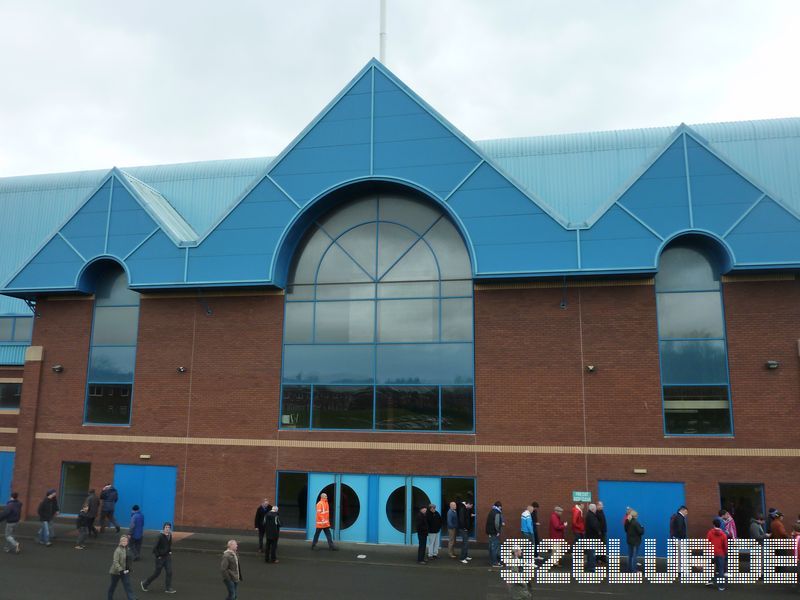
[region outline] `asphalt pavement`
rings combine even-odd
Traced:
[[[239,589],[239,599],[371,599],[392,600],[419,599],[498,600],[510,598],[509,590],[501,578],[499,569],[489,567],[486,549],[476,548],[469,566],[451,559],[443,552],[440,559],[425,565],[416,565],[416,547],[341,544],[339,552],[331,552],[321,544],[312,552],[305,540],[284,538],[279,543],[278,564],[266,564],[257,550],[257,542],[253,534],[227,532],[183,534],[179,531],[173,544],[173,587],[178,591],[175,596],[194,600],[223,599],[226,594],[219,571],[220,558],[228,538],[240,540],[240,560],[244,580]],[[51,547],[40,546],[32,539],[36,529],[35,523],[25,523],[18,531],[22,547],[21,554],[0,553],[0,600],[81,600],[106,598],[112,553],[118,537],[113,531],[88,541],[86,550],[74,550],[74,532],[65,524],[58,529],[61,534]],[[666,585],[582,585],[574,583],[566,585],[534,585],[534,598],[541,600],[636,598],[691,600],[724,594],[738,598],[799,598],[800,594],[795,586],[762,584],[730,586],[724,593],[701,585],[678,584]],[[153,563],[151,551],[157,533],[148,532],[143,546],[142,560],[135,563],[132,578],[138,598],[164,597],[164,575],[152,584],[147,594],[139,589],[139,581],[152,573]],[[119,586],[115,598],[125,598]]]

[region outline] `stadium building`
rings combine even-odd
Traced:
[[[669,516],[683,502],[690,507],[690,535],[700,535],[721,505],[733,508],[741,532],[752,514],[772,506],[797,513],[800,387],[800,168],[800,118],[478,141],[469,140],[376,60],[369,63],[278,157],[128,168],[0,179],[0,493],[19,490],[29,517],[48,488],[56,487],[64,514],[77,512],[88,489],[113,481],[120,492],[119,514],[140,503],[152,529],[169,519],[184,528],[251,528],[254,510],[264,495],[278,502],[285,527],[313,531],[313,503],[327,490],[338,540],[410,544],[413,507],[474,495],[478,512],[477,538],[483,539],[482,518],[493,501],[502,500],[512,533],[526,504],[539,500],[543,525],[555,503],[566,506],[585,493],[605,501],[612,537],[619,537],[624,506],[636,507],[649,535],[664,540]]]

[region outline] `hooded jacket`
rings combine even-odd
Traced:
[[[531,514],[528,510],[524,510],[521,516],[521,533],[524,535],[533,535],[533,519]]]
[[[715,527],[710,529],[707,535],[707,540],[712,544],[714,551],[714,557],[723,557],[727,556],[728,544],[728,536],[722,529]]]

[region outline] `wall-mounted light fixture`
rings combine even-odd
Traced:
[[[151,455],[149,454],[140,454],[139,457],[142,460],[147,460],[151,459]]]
[[[60,373],[64,371],[64,369],[63,365],[59,364],[56,364],[51,367],[53,372],[56,373]]]
[[[780,364],[779,361],[773,360],[770,360],[766,361],[765,366],[766,368],[771,370],[779,368]]]
[[[634,474],[644,475],[648,473],[648,470],[645,468],[634,468],[633,471]]]
[[[175,370],[179,373],[184,373],[187,371],[186,367],[182,366],[178,366]]]
[[[590,365],[586,365],[586,370],[590,373],[592,373],[596,371],[596,366],[591,364]]]

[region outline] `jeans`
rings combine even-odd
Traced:
[[[263,550],[264,546],[264,538],[266,530],[264,527],[258,527],[258,537],[259,551]]]
[[[312,548],[317,544],[319,537],[321,532],[324,532],[329,546],[332,549],[334,546],[331,535],[330,528],[326,527],[327,528],[317,528],[313,537]]]
[[[82,546],[84,542],[89,536],[89,530],[87,526],[81,526],[78,530],[78,537],[76,542],[76,546]]]
[[[54,536],[54,529],[50,521],[42,521],[41,526],[37,533],[37,538],[39,542],[45,544],[49,544],[51,536],[55,537]]]
[[[439,551],[440,547],[440,537],[441,535],[440,531],[435,533],[428,533],[427,550],[427,556],[430,557],[438,556]]]
[[[134,560],[139,560],[141,553],[141,549],[143,538],[136,539],[131,537],[130,544]]]
[[[457,536],[457,528],[450,528],[448,531],[448,552],[451,557],[455,558],[456,556],[455,552],[455,548]]]
[[[13,536],[18,523],[6,523],[5,528],[5,547],[6,551],[10,552],[15,550],[17,546],[17,542]]]
[[[226,579],[223,580],[227,590],[227,595],[226,600],[237,600],[237,593],[238,583],[230,580]]]
[[[629,572],[633,573],[637,571],[637,562],[639,547],[639,545],[629,545],[628,550],[628,568]]]
[[[488,537],[488,541],[489,545],[488,549],[489,555],[489,561],[491,565],[495,565],[500,563],[500,539],[498,534],[492,535],[490,534]]]
[[[591,549],[586,549],[586,555],[585,572],[590,573],[594,573],[596,570],[596,557],[595,550]]]
[[[714,572],[714,583],[720,588],[724,587],[727,579],[726,576],[726,556],[713,556]]]
[[[144,587],[147,588],[155,579],[159,577],[163,569],[166,573],[165,589],[171,589],[172,573],[171,557],[169,554],[168,556],[155,558],[155,568],[154,572],[144,583]]]
[[[426,558],[425,556],[428,534],[417,533],[419,543],[418,550],[418,554],[417,558],[418,562],[423,562]]]
[[[278,542],[278,538],[271,539],[267,537],[266,541],[265,552],[265,562],[276,562],[277,559],[276,556]]]
[[[469,531],[465,529],[461,529],[459,532],[461,537],[462,543],[460,558],[461,560],[465,560],[468,556],[469,544]]]
[[[115,575],[110,575],[111,580],[107,596],[108,600],[113,600],[114,594],[118,583],[121,581],[124,590],[127,596],[127,600],[135,600],[135,597],[131,588],[129,574],[124,573],[120,573]]]
[[[120,528],[119,525],[114,516],[114,512],[102,512],[100,519],[100,527],[102,531],[106,527],[106,520],[115,527],[118,532]]]

